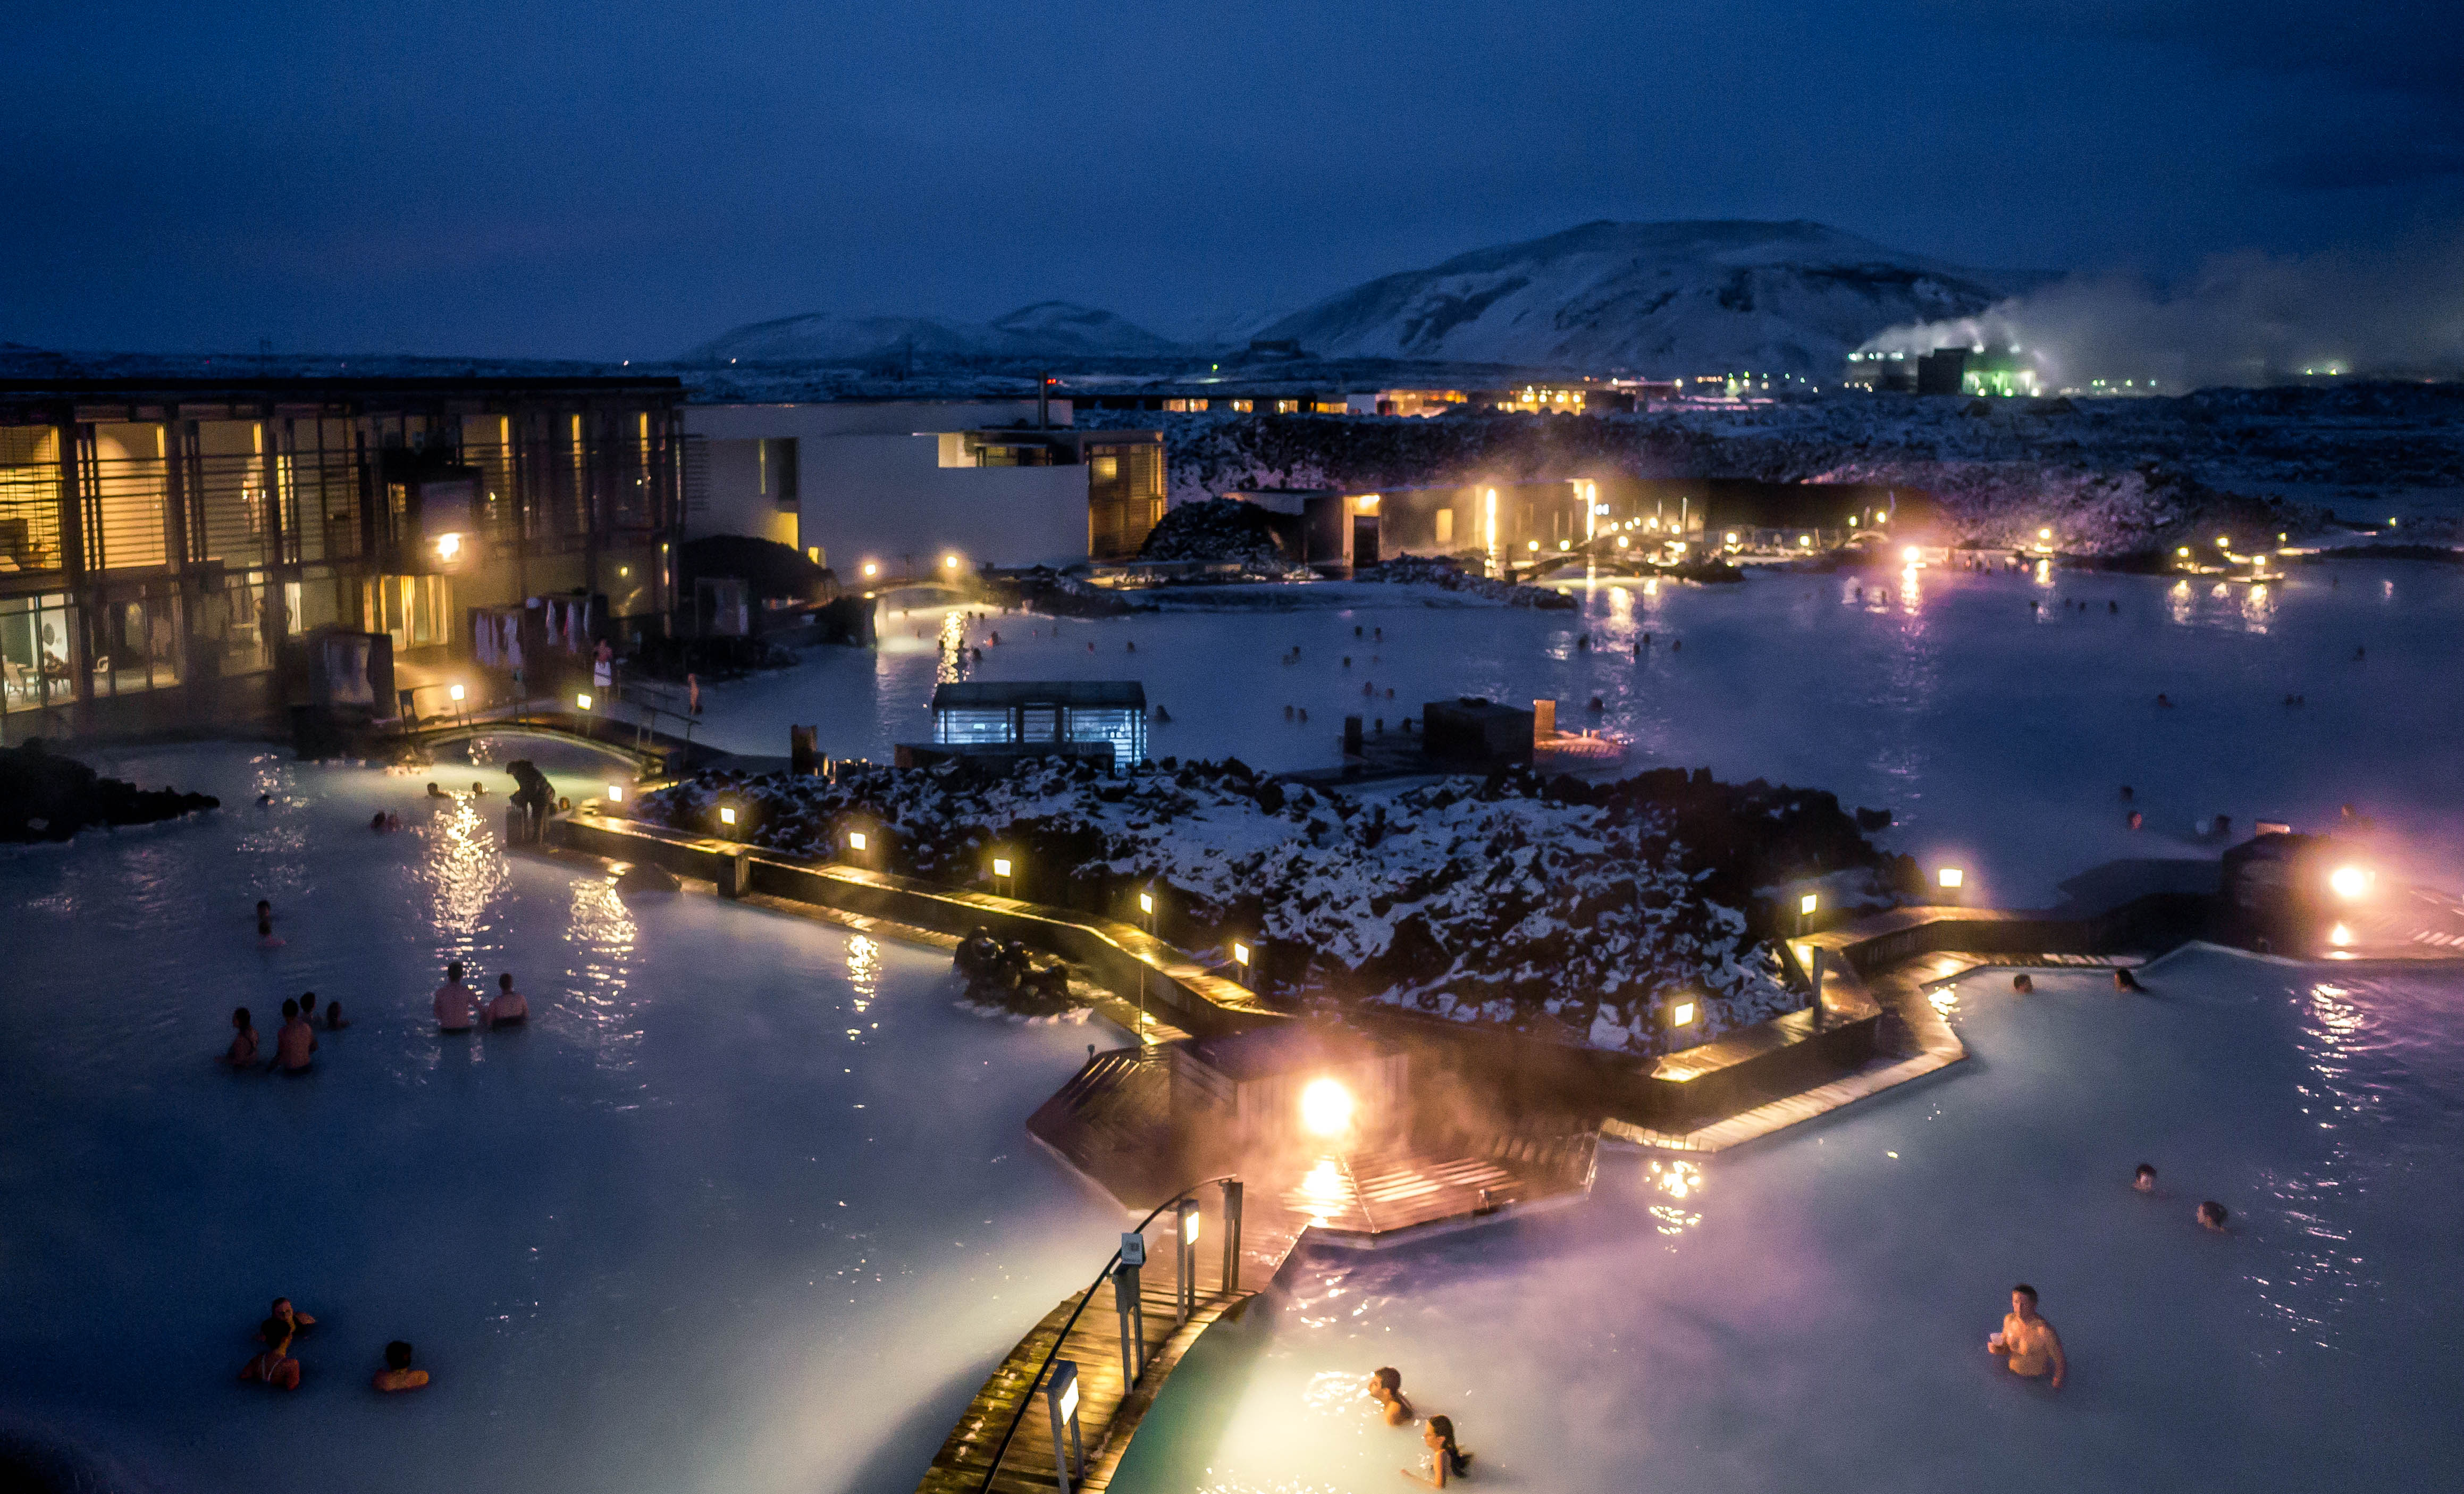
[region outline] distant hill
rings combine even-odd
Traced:
[[[894,362],[910,357],[935,362],[956,358],[1069,359],[1162,356],[1180,350],[1177,345],[1108,311],[1059,301],[1045,301],[1016,310],[983,324],[926,317],[847,317],[827,313],[812,313],[738,326],[681,355],[685,363],[768,362],[859,365]]]
[[[1427,269],[1381,276],[1293,313],[1254,333],[1261,339],[1295,340],[1320,358],[1385,358],[1632,372],[1661,377],[1740,370],[1832,375],[1863,341],[1891,326],[1970,315],[2049,278],[2038,273],[1973,270],[1900,251],[1813,222],[1703,221],[1640,224],[1600,221],[1530,241],[1474,251]]]

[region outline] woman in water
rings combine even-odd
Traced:
[[[1407,1479],[1431,1488],[1446,1488],[1452,1479],[1464,1476],[1473,1456],[1459,1449],[1451,1417],[1441,1415],[1431,1417],[1426,1423],[1423,1436],[1424,1444],[1431,1449],[1430,1475],[1423,1476],[1407,1467],[1400,1470]]]
[[[222,1061],[236,1070],[252,1067],[256,1060],[259,1045],[249,1008],[242,1006],[234,1009],[231,1020],[235,1035]]]

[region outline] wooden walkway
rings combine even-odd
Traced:
[[[1042,1368],[1059,1341],[1059,1357],[1076,1364],[1080,1397],[1078,1417],[1086,1467],[1075,1488],[1108,1490],[1135,1429],[1190,1347],[1214,1323],[1239,1314],[1281,1266],[1296,1241],[1296,1232],[1270,1210],[1250,1207],[1243,1224],[1241,1291],[1221,1291],[1221,1250],[1201,1230],[1195,1274],[1201,1285],[1195,1313],[1177,1323],[1172,1263],[1177,1244],[1165,1217],[1158,1219],[1141,1285],[1147,1364],[1134,1385],[1124,1374],[1116,1296],[1110,1279],[1057,1305],[1008,1354],[973,1399],[918,1484],[918,1494],[968,1494],[986,1488],[1005,1494],[1032,1494],[1059,1487],[1049,1417],[1039,1393]],[[992,1459],[1015,1418],[1018,1428],[996,1470]]]

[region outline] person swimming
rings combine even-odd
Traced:
[[[2032,994],[2035,988],[2032,976],[2023,973],[2013,976],[2012,983],[2012,987],[2015,994]]]
[[[499,993],[487,1002],[485,1016],[490,1028],[523,1023],[527,1017],[527,1004],[525,999],[514,989],[514,978],[509,972],[499,976]]]
[[[475,999],[464,984],[465,965],[459,960],[449,963],[446,971],[447,980],[433,992],[432,1003],[435,1019],[440,1032],[458,1033],[472,1030],[474,1021]]]
[[[269,1316],[260,1327],[260,1335],[270,1347],[247,1362],[238,1377],[243,1383],[261,1383],[275,1389],[293,1391],[298,1387],[301,1377],[300,1363],[288,1352],[294,1334],[293,1325],[282,1316]]]
[[[2113,971],[2113,982],[2117,992],[2144,992],[2145,988],[2137,979],[2130,970],[2117,966]]]
[[[482,798],[486,796],[487,791],[482,780],[473,780],[471,789],[471,797],[475,798]]]
[[[2058,1390],[2067,1373],[2066,1357],[2057,1330],[2037,1312],[2038,1295],[2034,1287],[2024,1283],[2014,1285],[2011,1293],[2012,1309],[2006,1316],[2002,1330],[1988,1337],[1989,1352],[2006,1357],[2013,1373],[2033,1378],[2051,1373],[2050,1386]]]
[[[369,826],[373,833],[384,833],[386,829],[386,815],[382,811],[377,811],[372,816]]]
[[[1443,1415],[1430,1417],[1424,1429],[1422,1440],[1431,1452],[1430,1472],[1426,1477],[1407,1467],[1400,1470],[1406,1478],[1432,1488],[1445,1488],[1453,1479],[1466,1474],[1473,1455],[1460,1449],[1451,1418]]]
[[[1373,1371],[1367,1382],[1366,1394],[1381,1406],[1383,1418],[1389,1426],[1406,1425],[1416,1418],[1409,1400],[1401,1394],[1399,1372],[1392,1367],[1381,1367]]]
[[[290,1298],[277,1296],[273,1301],[268,1324],[279,1320],[289,1326],[293,1337],[300,1336],[316,1326],[317,1320],[313,1315],[297,1310]],[[258,1336],[261,1341],[272,1342],[261,1327]]]
[[[290,1076],[308,1072],[317,1044],[312,1016],[302,1017],[302,1001],[286,1000],[282,1008],[284,1023],[277,1035],[275,1056],[268,1063],[269,1071],[277,1067]],[[312,991],[305,998],[308,1010],[313,1015],[314,996]]]
[[[345,1029],[352,1024],[343,1017],[340,1001],[336,1000],[328,1002],[325,1015],[325,1022],[328,1030],[338,1031]]]
[[[222,1061],[235,1069],[244,1069],[253,1066],[258,1053],[259,1040],[253,1028],[250,1009],[241,1005],[233,1010],[231,1022],[235,1034]]]
[[[431,781],[426,785],[426,794],[428,798],[434,800],[451,798],[437,782]]]
[[[2202,1201],[2195,1212],[2196,1220],[2204,1228],[2211,1232],[2226,1233],[2230,1214],[2225,1206],[2214,1200]]]
[[[256,928],[257,942],[261,948],[271,949],[283,947],[286,941],[275,934],[270,915],[261,912],[258,917]]]
[[[374,1388],[380,1392],[390,1393],[425,1388],[430,1382],[428,1372],[410,1368],[414,1349],[408,1342],[397,1340],[388,1344],[385,1351],[385,1369],[377,1373],[373,1379]]]
[[[2142,1163],[2135,1168],[2132,1183],[2133,1189],[2144,1194],[2152,1194],[2156,1189],[2157,1171],[2151,1164]]]

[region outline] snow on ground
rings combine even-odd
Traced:
[[[2263,589],[2195,580],[2079,574],[1809,577],[1766,573],[1719,588],[1629,582],[1572,586],[1581,611],[1545,614],[1406,587],[1309,587],[1252,593],[1242,609],[1178,610],[1098,622],[994,614],[967,629],[985,679],[1138,679],[1175,719],[1150,729],[1155,757],[1224,758],[1273,770],[1334,765],[1346,712],[1395,725],[1428,700],[1471,694],[1516,702],[1554,698],[1563,729],[1598,727],[1633,742],[1627,766],[1707,766],[1729,782],[1758,778],[1835,791],[1844,805],[1889,807],[1900,822],[1881,841],[1930,865],[1962,864],[1974,900],[2006,906],[2046,906],[2063,879],[2114,858],[2212,856],[2191,826],[2221,812],[2244,828],[2260,817],[2334,829],[2343,803],[2378,820],[2389,852],[2442,887],[2464,886],[2464,762],[2449,749],[2455,721],[2464,720],[2464,673],[2452,665],[2464,626],[2464,572],[2416,561],[2352,561],[2303,568]],[[783,756],[789,722],[819,723],[822,751],[887,761],[896,741],[926,739],[943,611],[903,613],[887,604],[878,650],[813,649],[801,667],[707,688],[706,736],[736,751]],[[2133,786],[2147,827],[2125,829],[2123,784]]]

